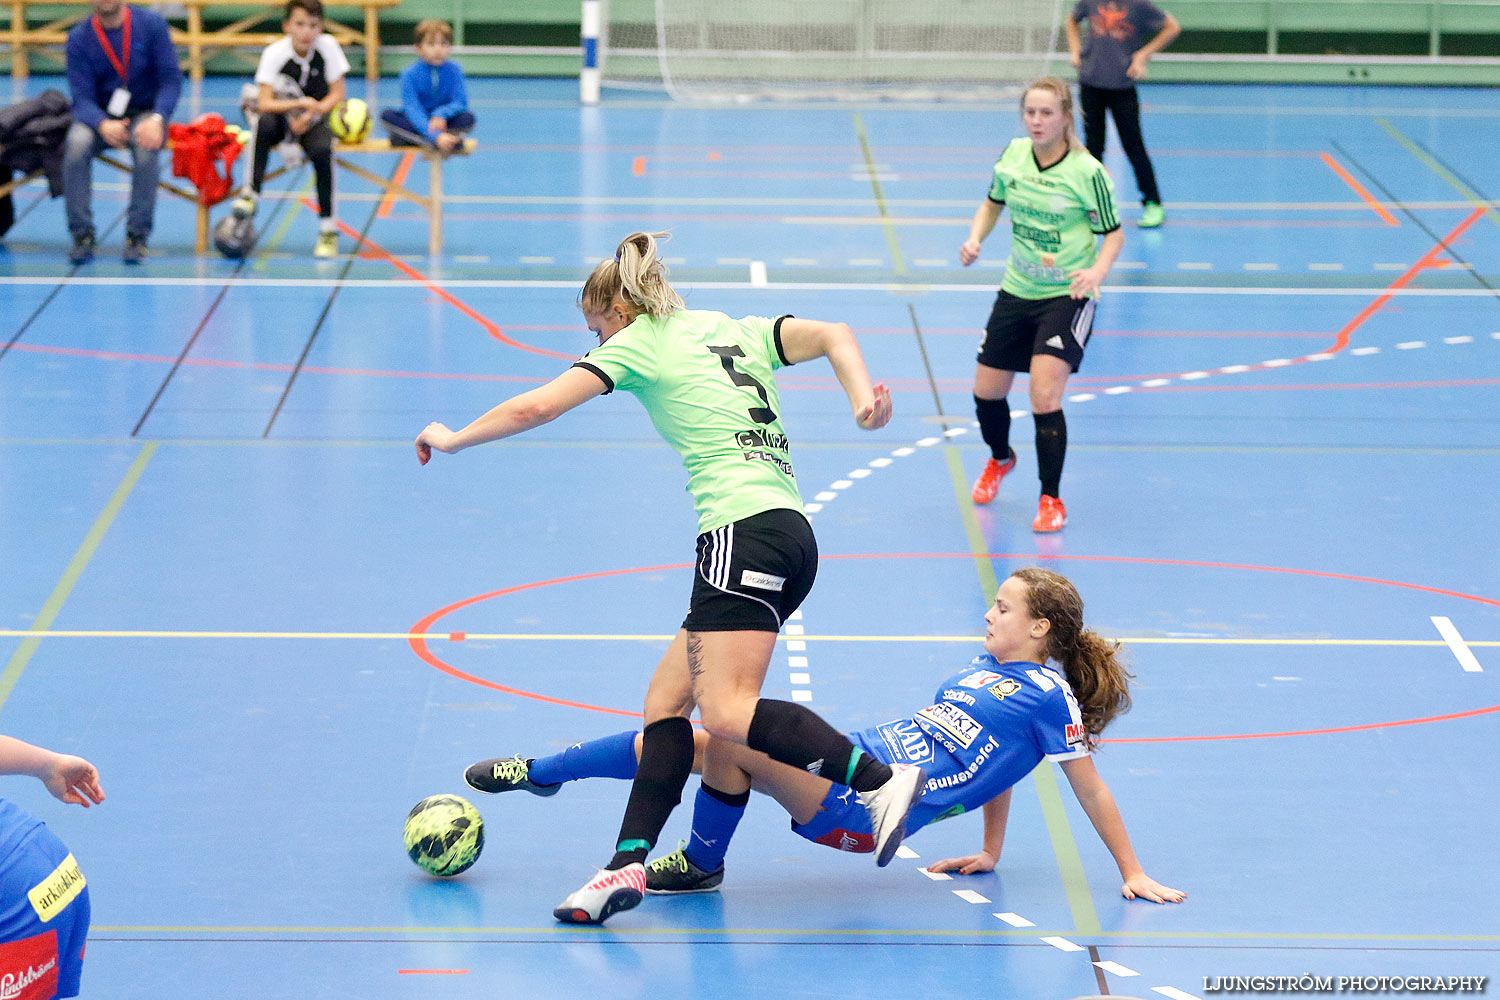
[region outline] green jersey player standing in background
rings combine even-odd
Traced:
[[[884,427],[892,414],[888,389],[871,383],[857,342],[847,325],[792,318],[732,317],[717,312],[689,310],[668,281],[654,234],[632,233],[589,277],[577,303],[601,344],[552,382],[502,403],[457,432],[433,422],[415,440],[419,461],[530,430],[599,395],[621,388],[640,399],[659,435],[681,454],[699,517],[696,568],[689,612],[657,668],[646,695],[640,759],[612,861],[553,910],[558,921],[595,924],[639,904],[646,888],[644,861],[679,798],[694,765],[694,735],[688,717],[696,704],[710,741],[704,753],[703,795],[735,810],[748,800],[749,780],[714,744],[736,743],[855,790],[872,820],[877,866],[887,865],[902,840],[907,815],[925,787],[925,772],[909,764],[889,765],[865,753],[803,705],[759,697],[778,631],[810,590],[817,570],[817,546],[794,478],[773,372],[784,366],[826,356],[849,399],[857,425],[870,431]],[[485,761],[468,768],[465,780],[478,790],[517,780],[512,762]]]
[[[1012,240],[1004,278],[977,359],[974,394],[981,434],[992,453],[971,492],[975,504],[992,502],[1002,479],[1017,463],[1009,443],[1010,409],[1007,397],[1017,371],[1028,372],[1041,494],[1033,531],[1056,532],[1067,522],[1059,488],[1066,448],[1066,425],[1061,406],[1069,375],[1078,370],[1091,332],[1098,289],[1120,252],[1124,243],[1111,179],[1102,165],[1083,148],[1074,134],[1072,100],[1067,84],[1052,76],[1032,82],[1023,96],[1020,112],[1029,137],[1013,139],[996,164],[988,197],[977,210],[959,256],[964,267],[974,263],[1006,204],[1011,206]]]

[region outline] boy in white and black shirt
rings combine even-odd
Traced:
[[[234,203],[234,212],[245,217],[253,213],[266,170],[269,151],[289,136],[303,147],[314,167],[320,220],[319,237],[313,254],[317,257],[332,257],[337,255],[337,232],[333,217],[332,135],[326,115],[345,98],[349,64],[337,40],[322,31],[323,10],[320,0],[287,0],[283,25],[286,36],[270,44],[263,52],[256,74],[258,119],[254,131],[254,155],[249,190]]]

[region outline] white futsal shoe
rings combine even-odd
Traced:
[[[643,863],[633,863],[621,869],[600,871],[590,882],[570,895],[554,909],[554,919],[566,923],[599,925],[615,913],[634,908],[643,900],[646,887],[646,873]]]
[[[869,814],[875,841],[876,864],[879,868],[888,865],[904,837],[906,822],[910,812],[925,792],[927,774],[919,767],[908,764],[892,764],[892,776],[885,784],[871,791],[858,793],[858,798]]]

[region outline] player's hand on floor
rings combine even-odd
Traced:
[[[976,854],[950,859],[945,859],[928,866],[927,871],[936,873],[956,871],[965,875],[985,873],[993,871],[998,859],[985,850]]]
[[[867,430],[875,430],[884,427],[889,421],[892,414],[892,403],[889,390],[884,384],[878,383],[872,387],[874,398],[872,404],[859,410],[855,416],[858,426]]]
[[[1160,884],[1143,873],[1128,878],[1122,887],[1122,895],[1128,899],[1140,898],[1160,903],[1177,903],[1186,899],[1186,893]]]
[[[415,442],[419,464],[426,465],[431,458],[433,450],[446,453],[451,453],[451,440],[455,433],[443,424],[438,422],[432,422],[419,435]]]
[[[50,793],[63,802],[87,807],[102,802],[105,796],[100,785],[96,768],[85,759],[72,755],[60,754],[48,772],[43,778],[44,783]]]

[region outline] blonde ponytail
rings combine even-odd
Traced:
[[[667,232],[654,233],[636,232],[626,237],[618,246],[615,257],[598,265],[586,282],[579,297],[578,305],[585,314],[598,315],[607,312],[617,297],[622,300],[634,311],[660,317],[686,307],[684,301],[667,280],[668,271],[659,254],[658,242],[671,238]]]
[[[1083,625],[1083,602],[1074,585],[1060,574],[1036,567],[1026,567],[1011,574],[1027,585],[1026,605],[1031,618],[1046,618],[1051,626],[1047,636],[1049,658],[1061,664],[1078,703],[1086,734],[1085,743],[1091,751],[1105,727],[1117,716],[1128,711],[1131,705],[1129,682],[1132,677],[1120,659],[1120,643],[1108,641]]]

